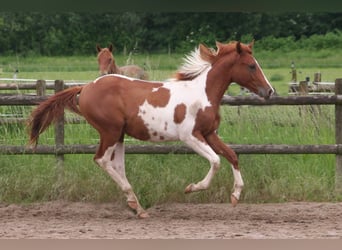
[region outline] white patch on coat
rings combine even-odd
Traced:
[[[171,141],[178,140],[186,135],[191,134],[194,126],[197,113],[200,109],[204,110],[206,107],[211,106],[205,91],[205,86],[207,78],[207,74],[210,68],[207,68],[200,76],[190,81],[178,81],[177,83],[171,82],[164,82],[161,87],[170,90],[170,99],[168,104],[164,107],[155,107],[146,101],[140,106],[138,115],[142,118],[149,131],[150,139],[152,141]],[[177,124],[174,121],[174,115],[175,109],[179,104],[184,104],[186,107],[185,119],[181,123]],[[165,124],[168,124],[166,131],[165,129]]]

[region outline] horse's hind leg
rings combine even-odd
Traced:
[[[123,142],[121,141],[115,143],[110,146],[104,146],[105,142],[101,139],[101,143],[100,144],[99,149],[95,157],[95,160],[111,177],[119,186],[122,190],[127,198],[127,202],[130,208],[136,211],[139,218],[145,218],[149,216],[142,207],[139,202],[130,184],[127,179],[125,171],[124,156],[125,152]],[[104,153],[99,153],[102,151]]]
[[[124,191],[127,198],[127,202],[131,209],[136,210],[136,211],[138,215],[140,218],[147,217],[148,215],[144,210],[140,204],[135,194],[127,179],[125,171],[125,165],[124,160],[125,150],[123,142],[117,142],[116,146],[114,154],[115,154],[113,162],[113,169],[119,174],[123,181],[125,183],[129,184],[123,191]]]
[[[238,202],[242,190],[244,185],[238,164],[238,158],[235,152],[229,147],[220,139],[216,133],[212,133],[206,137],[206,139],[209,144],[214,150],[217,153],[224,156],[231,164],[234,180],[234,188],[233,192],[231,196],[231,202],[234,207]]]

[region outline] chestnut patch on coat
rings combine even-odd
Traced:
[[[196,137],[195,133],[201,132],[199,133],[202,135],[207,135],[218,129],[219,124],[220,122],[220,116],[218,112],[215,112],[215,108],[214,110],[213,107],[207,107],[203,110],[199,110],[196,117],[195,124],[192,134]]]
[[[179,104],[175,107],[174,116],[174,122],[177,124],[181,123],[185,118],[186,112],[186,105],[182,103],[183,104]]]
[[[140,140],[146,141],[150,139],[149,129],[148,131],[148,129],[149,125],[144,123],[144,121],[138,116],[131,120],[132,123],[126,124],[125,131],[126,134]]]
[[[164,87],[159,87],[156,91],[152,91],[147,97],[146,99],[148,103],[154,107],[165,107],[169,102],[170,97],[170,93],[169,89],[163,88]]]

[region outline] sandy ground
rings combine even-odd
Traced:
[[[302,202],[278,204],[239,204],[234,208],[229,204],[165,204],[152,207],[147,210],[150,215],[148,219],[138,219],[126,206],[112,203],[98,204],[75,202],[54,201],[43,203],[37,203],[29,205],[16,205],[0,204],[0,239],[18,238],[23,239],[29,238],[42,239],[166,239],[231,239],[235,238],[244,239],[331,239],[342,238],[342,203],[312,203]]]

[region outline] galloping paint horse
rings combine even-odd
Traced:
[[[112,53],[113,49],[113,45],[111,43],[108,48],[102,48],[98,45],[96,45],[96,48],[98,53],[97,57],[100,73],[101,75],[110,74],[119,74],[139,79],[147,80],[148,78],[148,74],[143,69],[136,65],[128,65],[120,67],[116,65],[114,57]]]
[[[266,78],[256,60],[252,55],[252,49],[253,43],[247,45],[239,42],[224,44],[217,42],[217,51],[208,48],[202,44],[184,59],[185,61],[176,74],[175,79],[170,79],[164,82],[155,82],[139,80],[118,75],[105,75],[86,85],[70,88],[58,93],[42,103],[32,112],[30,122],[30,142],[36,145],[39,135],[57,118],[63,115],[63,109],[66,108],[83,116],[98,132],[100,136],[100,142],[94,158],[95,162],[110,175],[126,195],[128,206],[137,212],[138,217],[143,218],[148,216],[140,204],[126,176],[124,158],[125,150],[123,142],[125,134],[141,140],[157,142],[180,140],[210,162],[210,169],[204,179],[195,184],[188,185],[185,189],[185,193],[193,192],[207,189],[220,166],[220,159],[218,154],[223,156],[231,163],[234,180],[234,187],[231,197],[231,202],[235,206],[238,201],[244,184],[240,173],[237,156],[234,151],[221,140],[216,132],[220,122],[219,109],[221,99],[231,82],[235,82],[264,98],[268,98],[275,92]]]

